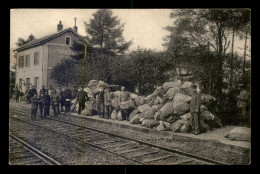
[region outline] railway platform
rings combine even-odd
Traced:
[[[228,131],[229,131],[236,126],[225,126],[222,128],[213,129],[210,133],[203,133],[199,135],[195,135],[187,133],[174,133],[170,131],[158,131],[154,129],[150,129],[145,127],[140,124],[132,124],[128,121],[121,121],[102,118],[98,116],[89,116],[77,115],[77,113],[70,113],[68,116],[74,117],[80,119],[84,122],[90,127],[94,127],[103,130],[119,135],[123,135],[127,137],[134,137],[137,139],[164,146],[168,148],[172,148],[189,153],[197,154],[204,157],[221,161],[232,164],[246,164],[250,163],[251,147],[251,142],[243,141],[236,141],[230,140],[224,137],[223,134]],[[27,111],[30,107],[30,104],[26,104],[25,102],[21,102],[17,103],[11,100],[9,109],[20,107]]]

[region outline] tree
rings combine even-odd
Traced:
[[[170,15],[171,18],[175,18],[174,26],[167,26],[165,29],[171,33],[165,39],[166,43],[164,44],[177,60],[182,56],[185,57],[184,61],[189,61],[189,59],[194,59],[193,53],[195,49],[200,49],[205,50],[206,47],[208,47],[208,52],[214,49],[215,54],[209,54],[211,58],[206,65],[209,70],[209,90],[213,86],[215,86],[216,94],[222,96],[223,70],[224,59],[226,52],[230,45],[230,41],[228,37],[230,33],[230,23],[235,15],[229,10],[223,9],[219,10],[189,9],[187,10],[174,10]],[[205,54],[202,50],[201,55],[198,54],[197,58],[201,57]]]
[[[120,21],[117,16],[113,16],[112,10],[106,9],[101,9],[96,11],[98,12],[93,14],[93,18],[90,19],[89,23],[85,22],[85,30],[89,36],[86,37],[92,47],[93,47],[91,51],[91,55],[93,62],[92,62],[97,69],[100,74],[99,75],[100,80],[103,80],[110,83],[112,78],[109,69],[108,65],[111,58],[116,55],[122,55],[128,49],[132,42],[126,42],[123,37],[122,32],[123,34],[124,25],[119,23]]]
[[[55,80],[60,85],[68,85],[69,83],[76,84],[77,84],[78,80],[77,73],[78,75],[78,69],[77,62],[76,62],[72,60],[66,59],[62,59],[61,63],[60,63],[53,67],[53,68],[51,72],[51,78]]]
[[[28,43],[29,42],[30,42],[29,38],[25,40],[26,39],[20,38],[19,38],[17,42],[15,44],[19,47],[24,45]]]
[[[248,10],[241,10],[235,9],[237,10],[229,10],[231,18],[228,18],[229,22],[228,29],[229,27],[232,31],[232,36],[231,59],[233,60],[234,50],[234,44],[235,34],[239,34],[238,35],[242,32],[245,32],[246,30],[246,37],[249,30],[250,30],[248,26],[249,26],[250,20],[250,11]],[[232,62],[231,60],[230,69],[230,84],[233,85],[233,61]],[[242,36],[239,37],[242,38]],[[247,40],[247,37],[246,38]],[[246,44],[246,41],[245,42]]]

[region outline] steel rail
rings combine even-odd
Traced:
[[[100,130],[92,128],[87,127],[82,125],[80,125],[66,121],[61,120],[53,118],[46,118],[48,119],[72,125],[80,127],[97,132],[109,135],[116,137],[133,141],[143,144],[147,145],[164,150],[168,152],[170,152],[178,154],[185,157],[188,157],[194,160],[199,161],[206,163],[209,163],[217,165],[231,165],[228,163],[224,163],[226,162],[219,161],[212,159],[211,159],[197,155],[181,151],[175,149],[171,149],[167,147],[159,145],[157,145],[140,140],[133,138],[126,137],[113,133],[107,132]],[[18,112],[23,113],[27,115],[29,115],[29,114],[24,112],[18,111],[17,110],[14,112]],[[71,115],[70,117],[72,117]]]
[[[133,161],[141,164],[146,165],[146,164],[140,161],[124,156],[114,152],[101,147],[95,145],[90,143],[88,143],[79,139],[73,137],[64,133],[56,131],[34,123],[33,122],[21,119],[22,118],[11,117],[11,118],[27,123],[34,125],[34,126],[42,128],[55,133],[58,134],[65,136],[80,142],[87,145],[91,146],[95,148],[100,149],[104,151],[106,151],[115,155],[125,158],[125,159]]]
[[[33,153],[33,155],[37,156],[37,157],[45,162],[50,165],[61,165],[61,163],[60,163],[47,155],[37,149],[24,141],[19,138],[13,134],[11,133],[9,133],[10,138],[11,137],[20,143],[24,146],[32,153]]]

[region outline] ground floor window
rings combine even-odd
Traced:
[[[26,78],[26,90],[30,85],[30,78]]]
[[[19,82],[19,88],[21,91],[22,87],[22,79],[20,77]]]

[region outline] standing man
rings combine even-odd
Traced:
[[[35,120],[34,121],[36,120],[36,116],[38,107],[38,104],[37,93],[34,93],[34,95],[31,99],[31,120]]]
[[[82,86],[80,91],[78,93],[76,97],[77,97],[77,100],[79,104],[78,115],[80,115],[82,110],[86,109],[85,108],[85,102],[89,100],[88,96],[86,91],[84,91],[84,86]]]
[[[97,104],[98,114],[100,117],[100,118],[104,118],[104,90],[103,88],[99,88],[98,93],[96,95]]]
[[[68,112],[70,112],[70,108],[72,96],[72,92],[71,91],[68,87],[68,85],[67,85],[63,93],[63,94],[65,101],[65,114]]]
[[[60,85],[57,90],[57,93],[60,97],[60,106],[61,104],[60,108],[60,112],[64,112],[63,106],[65,105],[65,99],[64,101],[63,91]]]
[[[48,93],[50,96],[51,98],[53,94],[53,90],[52,85],[49,85]]]
[[[77,86],[72,86],[75,88],[71,91],[72,93],[72,99],[73,101],[76,97],[78,93],[78,91]]]
[[[42,114],[43,115],[44,101],[44,94],[40,93],[39,96],[38,100],[38,104],[40,111],[40,116],[42,120],[43,118]]]
[[[50,97],[47,91],[47,89],[44,96],[44,118],[46,118],[46,115],[49,116],[50,105],[51,99],[50,101]]]
[[[54,116],[56,116],[57,117],[60,112],[59,109],[58,105],[59,107],[60,97],[57,93],[56,95],[56,90],[53,90],[52,94],[53,94],[51,98],[52,108],[53,108]]]
[[[192,117],[192,131],[193,129],[192,133],[195,133],[193,134],[198,135],[200,132],[199,124],[200,108],[202,100],[201,96],[200,89],[197,85],[194,85],[192,86],[193,90],[193,94],[191,100],[190,106],[190,110]]]
[[[16,85],[15,92],[16,98],[16,102],[19,102],[20,92],[17,86]]]
[[[37,90],[36,90],[34,85],[33,84],[32,89],[29,90],[29,101],[31,101],[31,99],[36,93],[37,95]]]
[[[104,97],[105,110],[106,116],[107,119],[111,118],[112,102],[111,104],[112,99],[112,95],[110,87],[109,89],[108,87],[107,92],[105,92]]]
[[[129,100],[130,100],[130,93],[127,91],[126,90],[124,86],[121,87],[120,100],[120,104],[123,102],[125,102]],[[123,119],[128,119],[128,114],[129,116],[128,111],[129,110],[125,110],[121,109]]]
[[[248,125],[248,111],[247,113],[249,106],[248,108],[249,104],[249,94],[246,89],[244,84],[239,84],[240,93],[239,94],[237,97],[237,102],[238,114],[239,126],[247,125],[248,127],[247,123]]]
[[[47,90],[47,88],[46,90],[44,85],[42,85],[42,89],[40,90],[40,94],[46,95],[45,94]]]

